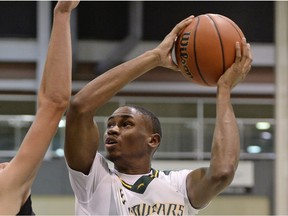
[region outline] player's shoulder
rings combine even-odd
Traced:
[[[193,170],[184,169],[182,170],[168,170],[158,171],[159,173],[159,178],[181,178],[185,177],[186,179],[186,176]]]

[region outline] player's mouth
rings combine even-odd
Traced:
[[[115,138],[109,137],[105,139],[105,145],[113,145],[117,144],[117,140]]]

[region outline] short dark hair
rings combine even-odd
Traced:
[[[129,107],[134,108],[139,112],[149,119],[151,121],[153,133],[158,133],[162,138],[162,133],[161,124],[158,118],[154,113],[147,109],[143,107],[136,105],[126,105]]]

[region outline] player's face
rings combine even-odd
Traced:
[[[104,141],[107,153],[108,153],[107,158],[114,162],[119,161],[128,161],[138,160],[144,157],[151,157],[148,149],[149,147],[148,143],[150,139],[152,133],[151,124],[143,115],[134,108],[128,107],[120,107],[110,116],[107,123],[107,127],[106,131],[104,135]]]

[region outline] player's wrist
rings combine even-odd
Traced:
[[[62,14],[70,16],[70,15],[72,11],[72,9],[65,9],[58,6],[57,5],[54,9],[54,15],[58,14]]]
[[[231,97],[231,87],[230,87],[227,85],[219,85],[218,83],[217,90],[217,100],[218,102],[223,101],[230,101]]]
[[[156,67],[161,65],[161,57],[159,53],[156,49],[151,50],[147,51],[142,55],[146,58],[149,59],[150,64],[152,68]]]

